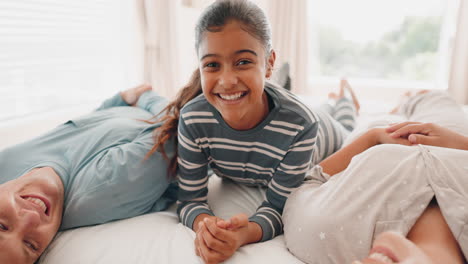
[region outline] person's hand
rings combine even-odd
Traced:
[[[215,259],[214,256],[217,256],[217,252],[213,250],[207,246],[205,240],[204,242],[204,237],[208,235],[204,232],[208,232],[205,225],[205,219],[209,219],[209,221],[217,222],[223,220],[223,219],[214,216],[203,214],[198,216],[195,220],[194,225],[194,230],[196,233],[196,237],[194,241],[195,251],[196,255],[202,258],[205,263],[218,263],[216,262],[208,262],[207,259],[212,261]],[[216,243],[211,241],[210,243]]]
[[[197,254],[203,259],[205,263],[217,263],[225,261],[235,253],[239,247],[245,244],[248,224],[248,217],[244,214],[239,214],[226,221],[218,218],[210,218],[208,217],[198,223],[199,225],[197,232],[197,238],[195,243]]]
[[[139,98],[144,92],[152,90],[152,89],[151,85],[145,84],[143,84],[138,86],[121,92],[120,94],[122,98],[128,105],[135,106]]]
[[[409,146],[412,145],[407,138],[396,137],[392,137],[390,133],[384,128],[373,128],[370,132],[375,141],[375,145],[380,144],[396,144],[405,145]]]
[[[248,224],[248,219],[247,215],[240,213],[242,214],[239,214],[235,215],[228,220],[221,220],[217,222],[217,226],[221,228],[231,230],[235,230],[239,228],[246,227]]]
[[[419,144],[436,146],[450,148],[468,150],[468,139],[464,136],[448,129],[435,124],[430,123],[408,122],[396,124],[387,128],[387,132],[391,133],[390,136],[395,139],[400,138],[407,138],[411,144]]]

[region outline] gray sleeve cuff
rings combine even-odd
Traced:
[[[249,218],[249,221],[252,222],[259,224],[262,230],[262,237],[260,241],[258,242],[262,242],[270,240],[279,235],[283,233],[282,227],[281,224],[277,223],[276,224],[267,217],[263,215],[261,216],[257,213]],[[276,225],[276,228],[271,227]]]
[[[199,203],[194,202],[190,203],[186,203],[185,205],[179,205],[178,212],[180,222],[193,230],[193,225],[194,221],[198,215],[203,214],[207,214],[213,216],[214,216],[214,213],[208,208],[206,203]]]

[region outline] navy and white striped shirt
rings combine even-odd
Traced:
[[[178,176],[179,180],[178,213],[182,223],[191,228],[196,217],[203,213],[214,215],[207,204],[208,166],[220,177],[225,177],[242,184],[268,186],[265,200],[249,220],[257,223],[261,226],[263,233],[262,241],[269,240],[282,233],[283,227],[281,216],[286,199],[293,190],[302,184],[306,172],[309,168],[312,158],[316,151],[316,141],[318,129],[318,118],[311,111],[292,94],[285,90],[266,85],[265,91],[270,98],[274,105],[267,117],[254,128],[246,131],[233,130],[223,119],[217,110],[209,104],[202,94],[191,101],[182,109],[178,131]]]

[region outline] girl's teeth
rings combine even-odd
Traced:
[[[32,197],[27,197],[25,200],[29,201],[35,204],[40,206],[43,210],[45,213],[47,209],[47,207],[44,202],[40,199]]]
[[[230,95],[224,94],[219,94],[220,97],[225,100],[234,100],[238,99],[242,96],[242,92],[238,92],[240,93],[232,94],[228,94]]]
[[[369,257],[371,259],[373,259],[381,261],[387,263],[394,263],[390,258],[383,254],[381,253],[376,252],[372,253]]]

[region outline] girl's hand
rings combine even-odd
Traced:
[[[201,247],[203,246],[202,239],[204,234],[203,234],[206,230],[204,231],[204,219],[212,219],[212,221],[217,222],[223,220],[223,219],[213,216],[206,214],[201,214],[196,217],[196,218],[193,225],[193,229],[196,234],[196,237],[194,241],[195,247],[195,251],[196,255],[201,257],[204,258],[201,251]]]
[[[238,214],[232,217],[228,220],[227,221],[223,220],[217,222],[217,226],[221,228],[231,230],[235,230],[239,228],[245,227],[247,226],[249,221],[247,215],[243,214]]]
[[[136,87],[132,88],[131,88],[120,93],[120,94],[122,98],[128,105],[135,106],[139,98],[144,92],[152,90],[152,88],[150,85],[146,84],[143,84]]]
[[[208,218],[205,218],[203,222],[200,222],[200,239],[198,242],[198,250],[205,263],[218,263],[226,260],[232,256],[237,250],[241,246],[250,242],[249,240],[250,236],[248,225],[249,225],[248,219],[245,214],[239,214],[226,221]]]
[[[457,149],[468,150],[468,138],[462,135],[443,127],[430,123],[408,122],[397,124],[387,128],[387,132],[391,132],[390,136],[393,138],[407,138],[411,144],[420,144],[451,148]]]
[[[195,249],[197,256],[200,256],[206,264],[217,263],[221,262],[227,258],[221,252],[220,248],[224,247],[224,242],[219,240],[211,235],[206,226],[205,221],[198,222],[198,229],[196,233],[195,245]]]
[[[232,256],[242,244],[241,231],[240,233],[239,228],[235,230],[229,230],[219,227],[217,223],[213,219],[205,218],[204,221],[199,223],[199,229],[197,233],[197,238],[196,245],[200,256],[206,264],[217,263],[223,262]]]

